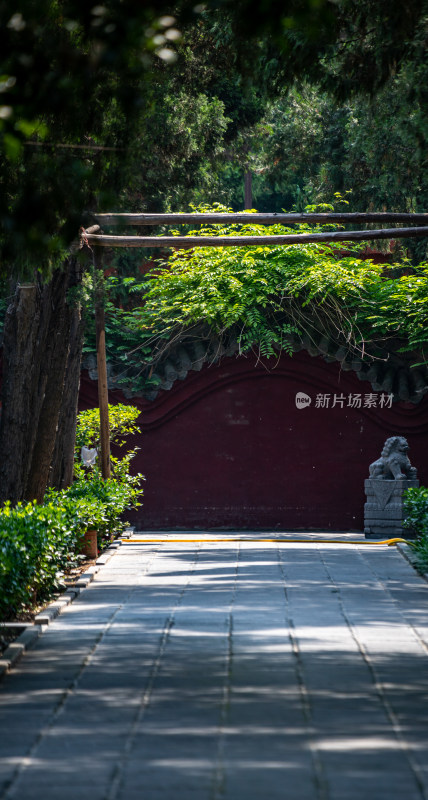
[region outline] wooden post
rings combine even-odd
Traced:
[[[252,209],[252,174],[249,168],[247,167],[244,174],[244,210]]]
[[[98,391],[100,418],[101,470],[103,479],[107,479],[111,477],[110,462],[110,438],[108,404],[108,388],[106,358],[105,335],[104,290],[104,277],[102,271],[102,249],[94,246],[95,288],[95,312],[97,357]]]

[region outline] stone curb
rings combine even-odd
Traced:
[[[408,545],[402,543],[398,543],[396,546],[398,550],[401,554],[408,562],[418,574],[421,577],[428,583],[428,572],[422,573],[417,568],[415,563],[415,559],[413,555],[412,548]]]
[[[114,540],[97,560],[95,565],[90,567],[80,575],[74,586],[69,588],[58,598],[50,604],[34,618],[34,623],[29,624],[14,642],[9,645],[2,655],[0,662],[0,681],[18,661],[26,650],[30,649],[35,643],[44,630],[61,612],[67,606],[91,583],[95,575],[100,569],[116,552],[120,545],[120,540]],[[135,528],[130,527],[123,532],[128,534],[134,532]]]
[[[0,679],[15,665],[25,650],[26,650],[33,646],[36,641],[42,633],[42,626],[34,624],[29,626],[22,632],[15,642],[9,645],[7,649],[4,652],[1,660],[0,661]]]

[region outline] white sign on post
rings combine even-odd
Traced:
[[[88,467],[94,465],[98,454],[96,448],[88,448],[84,445],[81,449],[81,458],[84,465]]]

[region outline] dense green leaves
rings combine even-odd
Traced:
[[[97,528],[100,544],[124,528],[118,519],[124,510],[134,505],[137,492],[127,484],[113,479],[104,482],[96,475],[92,478],[77,481],[69,490],[59,492],[49,491],[43,504],[29,503],[20,503],[12,509],[8,503],[0,511],[0,618],[8,617],[33,604],[42,602],[57,586],[63,572],[75,562],[82,538],[87,529]]]
[[[59,572],[63,569],[74,555],[82,527],[79,523],[79,512],[76,508],[73,525],[69,507],[59,507],[51,501],[42,506],[33,503],[19,504],[13,509],[7,504],[1,509],[0,516],[1,527],[0,534],[0,617],[4,619],[32,603],[42,600],[55,588]]]
[[[376,264],[360,257],[362,246],[347,249],[348,255],[341,255],[329,244],[281,245],[265,246],[203,248],[173,251],[169,258],[141,282],[134,284],[142,294],[143,305],[127,311],[108,306],[109,358],[116,372],[122,371],[122,380],[137,389],[150,385],[150,372],[143,369],[154,363],[176,342],[203,329],[225,339],[234,335],[241,353],[253,349],[262,356],[272,356],[280,350],[291,351],[290,334],[317,331],[356,353],[370,355],[373,347],[392,338],[399,339],[403,348],[419,351],[415,359],[425,360],[424,347],[428,346],[428,265],[424,263],[413,269],[406,261],[401,267]],[[241,226],[204,226],[201,234],[212,235],[257,234],[272,235],[289,232],[284,226],[274,225],[266,227],[248,224]],[[300,226],[297,230],[306,231],[308,226]],[[112,277],[113,288],[118,280]]]
[[[65,496],[72,501],[82,499],[93,504],[94,509],[99,508],[104,516],[94,523],[101,537],[110,535],[114,531],[120,531],[122,524],[117,519],[126,507],[137,507],[141,505],[140,498],[143,492],[141,484],[145,477],[140,474],[132,475],[130,471],[131,462],[139,448],[128,449],[119,456],[111,455],[112,478],[107,480],[102,478],[97,465],[86,468],[81,464],[81,446],[99,448],[100,415],[99,408],[78,412],[77,419],[75,455],[75,481],[66,491],[59,494],[54,492],[54,496],[61,497]],[[109,404],[110,442],[119,448],[123,448],[128,437],[141,431],[136,421],[140,414],[140,410],[131,405],[117,404]]]
[[[417,564],[423,572],[427,572],[428,568],[428,488],[423,487],[409,489],[405,491],[403,496],[404,500],[404,510],[405,514],[404,525],[416,539],[412,544],[416,555]]]
[[[139,207],[176,207],[188,202],[228,196],[226,186],[214,185],[220,152],[233,174],[234,163],[241,167],[252,160],[254,126],[260,125],[267,99],[289,89],[295,79],[307,78],[347,97],[354,91],[377,92],[395,73],[400,77],[406,69],[411,87],[408,98],[418,106],[426,102],[426,68],[425,64],[426,4],[420,0],[404,4],[356,0],[268,2],[215,0],[201,5],[185,0],[175,3],[175,19],[164,0],[141,3],[130,0],[111,0],[101,5],[89,5],[81,0],[41,0],[36,6],[32,0],[0,0],[0,208],[2,265],[10,270],[44,268],[61,257],[75,235],[85,210],[123,201]]]
[[[135,406],[120,404],[109,404],[109,420],[110,442],[122,447],[125,443],[126,437],[139,432],[139,426],[134,423],[140,415],[140,411]],[[80,458],[80,450],[82,446],[99,448],[100,444],[100,413],[99,408],[93,408],[78,413],[76,431],[76,458]]]
[[[421,66],[416,75],[414,65],[407,65],[371,99],[365,96],[353,97],[340,103],[317,84],[297,83],[283,96],[270,100],[258,122],[240,131],[233,143],[228,144],[226,158],[217,164],[210,188],[205,187],[205,203],[213,195],[237,209],[243,208],[243,171],[245,165],[252,173],[253,205],[261,211],[302,210],[309,204],[330,203],[337,192],[347,199],[351,211],[385,210],[396,211],[424,211],[428,203],[428,172],[426,168],[426,152],[428,140],[428,118],[425,99],[415,89],[428,79]],[[410,240],[395,244],[393,250],[396,259],[409,247],[415,263],[426,257],[427,240]]]
[[[160,0],[142,3],[131,0],[110,0],[102,5],[89,5],[81,0],[41,0],[36,6],[32,0],[22,0],[18,8],[12,0],[1,0],[0,6],[0,209],[2,265],[22,271],[37,268],[46,270],[50,262],[62,257],[64,250],[76,236],[85,210],[108,198],[112,201],[126,170],[129,144],[142,108],[150,105],[154,73],[158,86],[167,72],[165,65],[175,58],[175,43],[180,34],[168,5]]]
[[[79,476],[70,488],[62,491],[48,490],[43,504],[39,505],[35,502],[19,503],[14,507],[7,503],[0,509],[0,618],[10,617],[27,607],[43,601],[56,589],[63,572],[75,562],[84,533],[89,529],[97,529],[99,546],[123,530],[124,523],[119,519],[125,510],[139,506],[142,493],[141,483],[143,476],[139,475],[131,476],[129,472],[130,463],[135,451],[128,451],[122,459],[114,459],[115,477],[104,481],[95,467],[86,471],[77,464],[81,453],[76,449],[76,465]],[[124,438],[138,429],[134,423],[139,414],[138,409],[130,406],[110,406],[113,437],[119,445],[124,445]],[[97,445],[96,418],[97,409],[78,414],[78,428],[81,441],[91,445]]]
[[[316,0],[289,0],[282,2],[266,0],[261,4],[255,0],[234,0],[233,13],[244,38],[252,34],[269,33],[281,50],[283,65],[286,74],[295,76],[304,73],[317,80],[321,79],[337,94],[343,97],[353,91],[374,93],[408,60],[423,64],[426,42],[427,6],[425,0],[409,0],[405,3],[393,3],[389,0]],[[218,5],[229,8],[229,0],[218,0]]]
[[[96,465],[86,470],[81,462],[81,447],[100,448],[100,412],[98,407],[77,413],[77,417],[74,472],[84,489],[85,483],[84,479],[90,477],[92,487],[97,486],[96,496],[102,500],[104,489],[109,483],[102,480]],[[109,420],[110,442],[118,448],[123,448],[128,437],[139,432],[140,428],[135,423],[141,412],[135,406],[121,404],[109,404]],[[131,463],[139,448],[135,447],[118,456],[110,455],[111,468],[113,476],[120,485],[125,487],[135,506],[139,505],[138,498],[141,491],[141,481],[145,478],[140,474],[135,476],[130,473]],[[75,482],[69,492],[77,491]],[[107,490],[111,492],[111,487]]]

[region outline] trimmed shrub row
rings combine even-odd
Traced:
[[[57,588],[63,570],[75,563],[83,535],[87,529],[96,528],[99,535],[99,543],[120,532],[124,525],[117,519],[125,509],[135,505],[140,491],[134,485],[113,479],[103,481],[95,471],[93,476],[76,481],[69,489],[58,492],[49,490],[42,506],[32,502],[18,504],[12,508],[8,502],[0,511],[0,619],[7,619],[45,599]]]
[[[120,457],[111,457],[113,476],[110,480],[102,480],[97,466],[85,468],[80,460],[80,449],[84,444],[88,447],[99,447],[99,408],[78,413],[75,458],[75,480],[71,487],[62,491],[49,490],[42,505],[33,502],[19,503],[14,507],[7,503],[0,509],[0,619],[13,618],[20,612],[46,600],[58,586],[63,570],[78,563],[82,538],[88,529],[97,529],[99,545],[121,531],[125,525],[118,519],[125,510],[140,505],[142,475],[130,476],[130,463],[136,452],[136,447]],[[132,406],[118,404],[109,406],[111,441],[120,447],[124,445],[127,437],[139,431],[136,421],[140,412]]]

